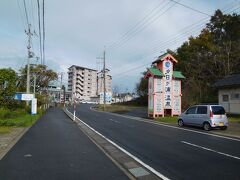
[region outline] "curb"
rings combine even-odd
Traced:
[[[1,152],[0,153],[0,161],[11,149],[21,138],[30,128],[31,126],[30,127],[24,128],[21,132],[17,133],[13,139],[11,141],[6,148],[7,149],[5,149]]]
[[[111,159],[114,164],[118,167],[132,180],[136,179],[141,180],[147,179],[150,180],[156,180],[161,179],[167,180],[169,179],[157,172],[154,173],[154,169],[153,169],[147,165],[145,165],[145,166],[140,163],[136,157],[135,158],[125,150],[110,140],[99,133],[82,121],[77,117],[76,116],[75,121],[81,130],[90,138],[105,155]],[[73,114],[70,112],[65,108],[63,110],[73,121]]]

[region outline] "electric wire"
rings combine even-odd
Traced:
[[[43,2],[42,7],[43,5],[42,9],[43,8],[42,12],[42,16],[43,20],[42,18],[43,24],[43,46],[42,44],[43,48],[43,63],[45,66],[45,0],[43,0]]]
[[[193,8],[187,5],[186,5],[174,0],[170,0],[168,1],[175,2],[177,4],[182,6],[186,8],[194,11],[207,16],[211,17],[212,16],[208,14],[199,10]]]
[[[153,52],[153,53],[158,51],[160,51],[155,49],[159,48],[158,49],[161,47],[162,48],[168,45],[171,45],[175,43],[183,38],[185,38],[185,36],[188,36],[195,33],[200,31],[207,22],[208,18],[203,18],[205,19],[202,19],[196,23],[190,25],[186,27],[179,31],[182,32],[184,32],[179,35],[177,34],[168,40],[163,42],[162,42],[156,46],[152,46],[152,47],[148,49],[151,50],[147,52]],[[225,12],[229,10],[233,8],[229,8],[225,10],[223,11]],[[237,9],[239,8],[237,8],[233,10],[230,12],[234,12]],[[187,31],[183,31],[184,30],[187,29]],[[153,49],[153,50],[150,49],[154,48]],[[204,21],[203,23],[201,22]]]
[[[34,1],[30,0],[31,9],[32,23],[34,31],[34,33],[36,29],[35,26],[36,28],[35,24],[35,20],[34,9],[33,2]]]
[[[118,44],[114,46],[114,48],[118,48],[121,47],[134,37],[139,33],[141,32],[148,27],[149,27],[149,25],[153,23],[159,18],[163,15],[169,10],[173,7],[174,7],[176,3],[174,4],[173,4],[160,14],[157,16],[153,18],[135,31],[133,32],[126,38],[120,43],[118,43]],[[164,9],[166,7],[165,5]]]
[[[43,64],[43,59],[42,44],[42,36],[41,25],[41,21],[40,8],[40,4],[39,0],[37,0],[38,12],[38,30],[39,34],[38,32],[39,36],[39,46],[40,56],[41,64]]]
[[[24,12],[23,13],[22,9],[20,5],[19,0],[16,0],[18,5],[20,17],[23,28],[24,29],[26,29],[27,25],[26,26],[26,21],[24,21],[24,14],[23,16]]]
[[[28,14],[26,5],[26,1],[24,0],[23,1],[24,7],[26,19],[27,21],[27,25],[29,26],[30,25],[29,22]]]
[[[162,1],[156,6],[152,9],[141,19],[133,26],[125,33],[122,35],[121,36],[118,40],[109,44],[108,47],[112,47],[113,46],[123,39],[124,38],[130,33],[136,29],[137,27],[141,26],[142,22],[143,24],[144,22],[150,20],[148,19],[152,17],[150,16],[154,16],[152,15],[157,12],[154,12],[159,9],[159,7],[167,0],[164,0]]]
[[[113,75],[115,79],[117,77],[118,78],[122,76],[124,76],[125,73],[136,70],[140,68],[144,67],[148,65],[151,65],[151,62],[150,62],[143,64],[136,67],[131,68],[123,72]],[[234,12],[240,8],[240,7],[235,8],[234,10],[232,10],[229,12],[227,13],[231,13]],[[226,9],[228,10],[222,11],[225,12],[229,10],[229,9],[233,9],[231,8]]]
[[[134,34],[130,34],[131,36],[128,35],[128,37],[122,40],[124,41],[122,43],[118,43],[120,42],[118,40],[116,44],[116,42],[110,45],[109,47],[116,48],[116,47],[120,47],[126,43],[128,41],[133,38],[133,36],[134,36],[138,33],[142,31],[144,29],[146,28],[144,27],[146,26],[152,23],[161,16],[161,15],[159,16],[152,21],[152,22],[145,24],[145,26],[139,28],[141,29],[140,30],[134,31]],[[173,5],[171,6],[174,6],[175,4],[179,4],[180,5],[184,7],[192,10],[197,12],[208,16],[209,17],[210,17],[212,16],[199,10],[195,9],[191,7],[181,3],[178,1],[173,0],[169,0],[169,2],[173,2],[176,3]],[[126,32],[122,38],[119,39],[122,39],[125,35],[126,37],[126,34],[129,34],[129,31],[127,33]],[[167,11],[172,7],[170,7],[165,11]],[[157,8],[160,6],[158,5],[156,8]],[[147,17],[146,15],[145,17]]]

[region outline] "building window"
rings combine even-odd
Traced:
[[[229,95],[222,95],[222,101],[224,102],[228,102],[229,100]]]
[[[231,94],[231,100],[235,100],[240,99],[240,94],[238,93],[234,93],[236,94]]]

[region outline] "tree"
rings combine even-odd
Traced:
[[[178,48],[176,52],[169,50],[166,51],[172,55],[180,62],[175,65],[175,69],[182,71],[186,78],[183,82],[183,107],[203,102],[217,102],[217,93],[213,85],[217,80],[231,73],[240,73],[240,30],[240,15],[236,14],[223,14],[220,10],[216,10],[215,14],[211,17],[210,21],[197,37],[191,37]],[[137,92],[140,97],[146,96],[147,92],[147,84],[142,77],[137,85]]]
[[[194,104],[202,102],[217,102],[217,93],[214,88],[213,85],[216,80],[221,78],[228,74],[235,73],[239,73],[240,57],[240,31],[239,33],[240,25],[240,16],[236,14],[229,15],[225,15],[218,9],[212,17],[211,17],[210,21],[206,26],[196,38],[190,37],[188,41],[178,48],[175,55],[179,62],[177,65],[177,69],[181,70],[187,78],[183,84],[183,99],[187,100],[188,104]]]
[[[16,92],[16,84],[17,76],[15,71],[10,68],[6,69],[0,69],[0,106],[3,107],[8,107],[10,105],[14,98],[14,96]]]
[[[56,80],[58,77],[57,73],[50,69],[49,68],[48,70],[46,65],[31,65],[30,70],[31,77],[31,81],[33,82],[34,74],[36,77],[36,92],[38,92],[47,88],[50,81]],[[19,80],[20,82],[19,87],[19,91],[24,92],[26,91],[26,87],[27,71],[27,66],[23,67],[25,68],[20,69],[20,75]],[[33,91],[33,87],[31,87],[32,90],[30,91]]]
[[[139,83],[136,84],[136,92],[138,96],[139,96],[138,101],[140,105],[147,105],[148,99],[148,79],[145,79],[144,77],[146,73],[147,72],[143,72],[142,75],[143,75],[140,79]]]

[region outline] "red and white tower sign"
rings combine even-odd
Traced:
[[[171,116],[175,115],[179,115],[181,112],[181,80],[185,78],[180,71],[174,71],[174,64],[178,62],[171,54],[166,53],[161,56],[155,61],[152,63],[152,67],[148,69],[147,74],[146,72],[145,78],[148,78],[148,117],[154,117],[163,116],[166,114],[170,114]]]

